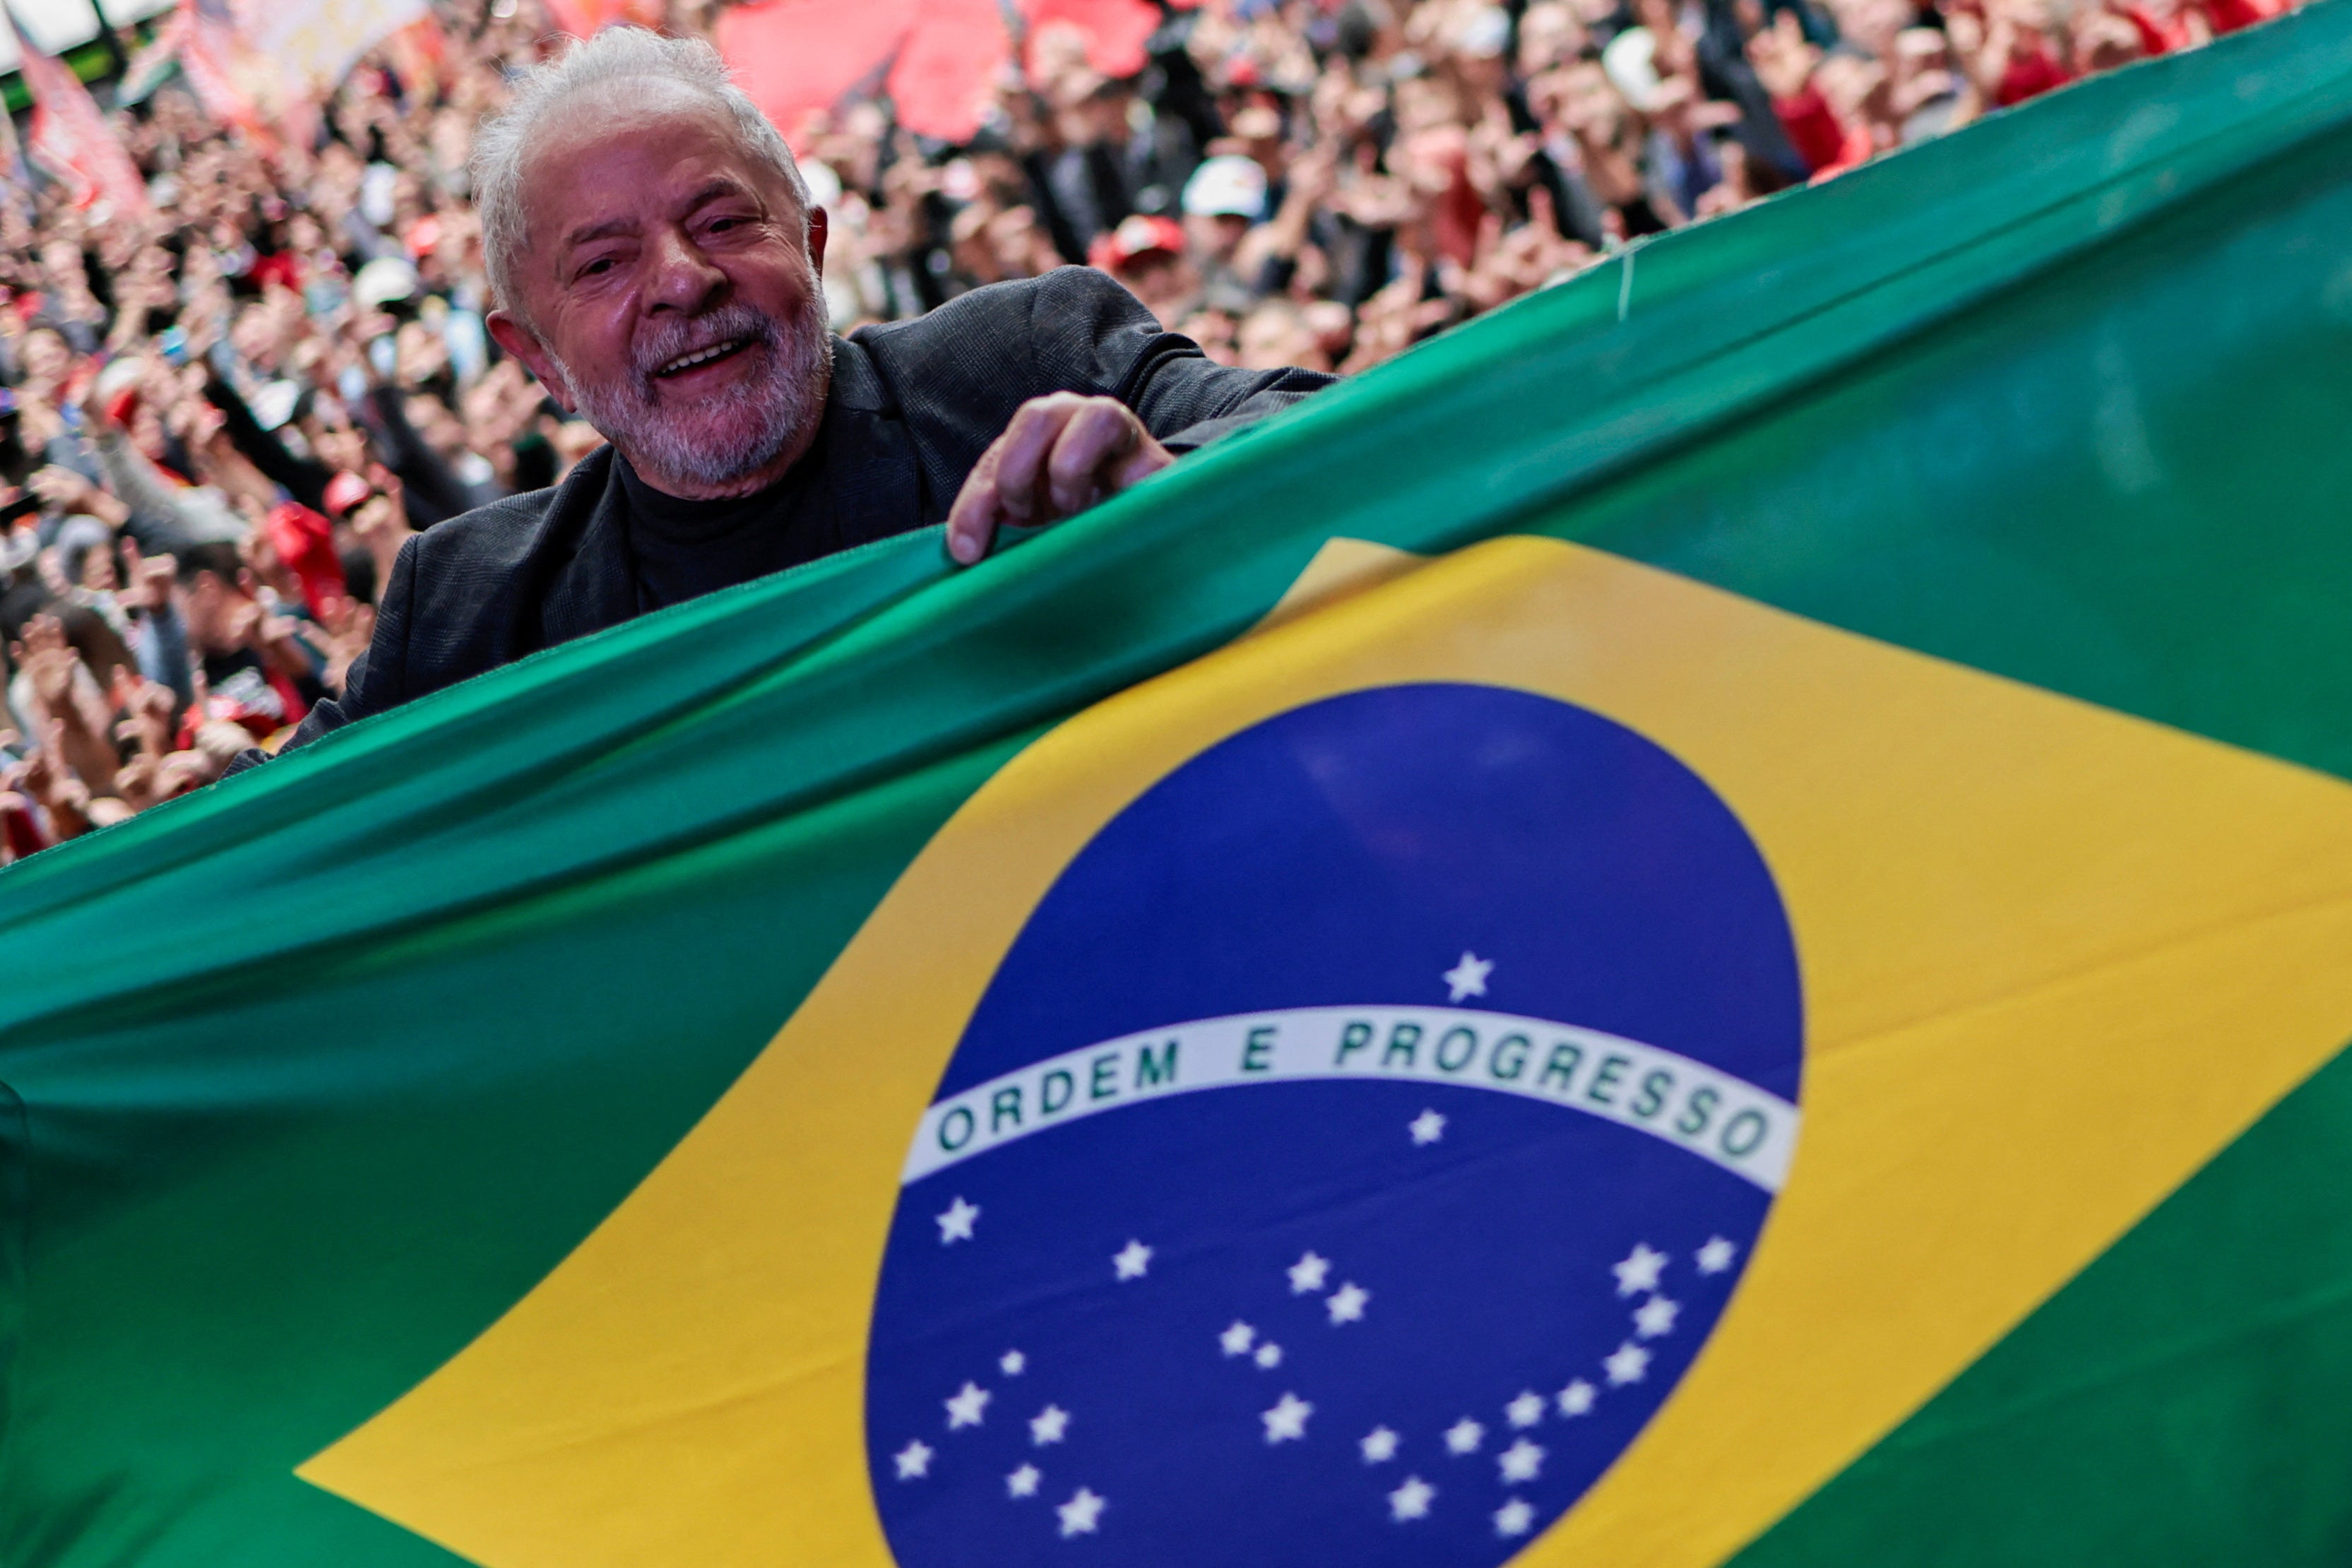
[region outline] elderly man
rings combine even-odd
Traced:
[[[1128,488],[1221,434],[1292,404],[1329,379],[1298,370],[1255,373],[1215,366],[1101,273],[1076,268],[974,290],[919,320],[830,338],[819,286],[826,231],[786,146],[705,44],[613,27],[519,81],[509,110],[477,135],[474,182],[498,309],[487,320],[497,342],[610,440],[556,488],[501,500],[438,524],[404,545],[385,589],[371,648],[352,668],[341,700],[318,704],[293,743],[542,648],[650,611],[870,541],[944,521],[955,561],[979,561],[1001,522],[1049,523]]]

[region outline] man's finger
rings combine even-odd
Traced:
[[[1176,458],[1146,432],[1128,453],[1115,462],[1110,470],[1108,493],[1117,495],[1174,462]]]
[[[951,558],[967,566],[979,561],[986,552],[1001,511],[995,472],[1004,442],[1001,436],[984,453],[964,482],[950,510],[947,523],[947,543]]]
[[[1132,448],[1139,427],[1123,405],[1105,401],[1089,401],[1072,416],[1054,446],[1047,460],[1048,491],[1055,515],[1067,517],[1086,509],[1101,497],[1108,467]]]
[[[1072,395],[1059,394],[1029,401],[1017,411],[1000,441],[1002,450],[995,478],[1000,507],[1015,522],[1041,521],[1047,516],[1051,500],[1043,491],[1044,465],[1048,453],[1083,402]]]

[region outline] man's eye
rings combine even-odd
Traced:
[[[596,276],[609,270],[614,264],[610,258],[599,258],[585,264],[581,269],[581,276]]]

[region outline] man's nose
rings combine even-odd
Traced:
[[[651,278],[647,292],[651,309],[673,309],[689,315],[699,313],[727,284],[727,277],[682,229],[666,228],[656,232]]]

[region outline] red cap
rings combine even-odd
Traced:
[[[323,494],[323,503],[329,515],[340,519],[369,498],[373,492],[370,484],[360,475],[347,469],[339,472],[328,482]]]
[[[1103,270],[1116,272],[1142,257],[1155,252],[1181,256],[1186,247],[1183,228],[1168,217],[1136,215],[1126,219],[1113,230],[1098,237],[1088,246],[1088,264]]]
[[[349,596],[341,563],[333,545],[331,526],[325,517],[298,503],[288,500],[270,510],[263,523],[271,548],[299,581],[305,604],[314,616],[324,616],[326,603]]]

